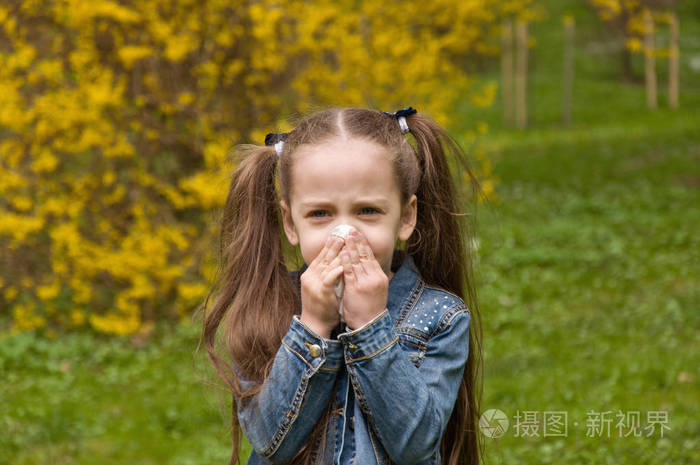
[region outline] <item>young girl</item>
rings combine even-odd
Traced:
[[[232,465],[238,462],[241,429],[253,449],[247,464],[479,464],[477,369],[479,365],[481,332],[471,262],[472,229],[465,221],[449,170],[446,150],[464,165],[475,194],[480,190],[458,147],[436,123],[410,108],[393,113],[351,108],[322,110],[303,119],[289,134],[269,134],[265,146],[244,146],[232,180],[221,224],[221,259],[214,304],[204,318],[202,335],[212,363],[234,392]],[[305,260],[298,270],[288,272],[283,253],[284,237]],[[216,333],[222,325],[230,364],[215,351]],[[329,233],[338,225],[348,225],[353,232],[344,240]],[[344,289],[340,300],[335,292],[337,281],[343,280]],[[338,312],[342,300],[343,321]]]

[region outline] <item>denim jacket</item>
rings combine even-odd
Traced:
[[[411,256],[396,250],[393,263],[402,263],[390,280],[386,309],[363,327],[339,334],[336,339],[326,339],[316,334],[295,315],[276,355],[270,372],[258,394],[237,403],[238,418],[243,431],[253,448],[248,465],[288,463],[306,443],[311,431],[330,402],[332,410],[323,457],[317,452],[315,464],[387,465],[392,464],[441,464],[439,448],[442,436],[453,410],[468,354],[470,313],[464,302],[457,296],[444,290],[428,286],[422,279]],[[299,276],[308,267],[291,272],[299,287]]]

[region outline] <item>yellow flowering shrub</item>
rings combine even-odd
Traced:
[[[463,71],[465,61],[476,54],[497,54],[497,28],[504,16],[527,15],[532,1],[478,0],[393,1],[345,0],[262,0],[247,2],[216,0],[92,0],[5,0],[0,6],[0,308],[11,319],[14,331],[44,328],[51,331],[88,325],[101,333],[130,334],[156,318],[183,318],[202,300],[215,268],[216,221],[212,213],[223,204],[232,167],[226,158],[231,145],[241,142],[261,143],[266,132],[284,128],[285,117],[326,104],[370,106],[392,110],[411,104],[447,125],[455,102],[466,99],[479,107],[491,105],[496,85],[478,83]]]
[[[622,35],[627,50],[633,53],[644,53],[643,39],[646,32],[645,17],[647,13],[651,14],[653,24],[668,23],[672,20],[669,12],[650,10],[654,6],[659,7],[663,5],[657,1],[623,0],[589,0],[589,4],[594,8],[599,18],[614,28]],[[668,49],[657,49],[654,53],[662,58],[668,55]]]

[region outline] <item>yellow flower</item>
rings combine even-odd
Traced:
[[[18,294],[18,290],[13,286],[9,286],[4,290],[4,294],[5,300],[10,301],[14,300]]]
[[[32,208],[33,204],[32,199],[22,195],[18,195],[20,196],[15,196],[10,199],[12,206],[16,209],[20,211],[28,211]]]
[[[85,311],[81,308],[73,308],[70,313],[70,324],[73,326],[80,326],[84,324],[86,319],[85,315]]]
[[[40,300],[47,301],[55,298],[59,295],[60,291],[60,284],[57,280],[51,283],[51,284],[39,286],[36,289],[36,293]]]
[[[118,50],[118,54],[119,58],[122,62],[126,68],[131,69],[136,61],[146,58],[152,55],[153,51],[151,47],[139,45],[127,45],[122,47]]]
[[[178,102],[181,106],[185,106],[191,104],[195,99],[194,95],[190,92],[183,92],[178,95]]]
[[[44,327],[46,323],[45,318],[34,314],[35,307],[34,304],[28,303],[30,304],[17,304],[12,308],[13,314],[13,327],[23,331],[30,331],[35,329]]]
[[[55,170],[58,164],[58,159],[49,149],[44,149],[36,159],[32,163],[32,168],[35,172],[40,173],[47,173],[51,172]]]
[[[626,41],[626,48],[633,52],[638,52],[642,50],[643,46],[642,41],[636,38],[631,38]]]
[[[200,283],[180,283],[178,286],[178,293],[184,301],[191,302],[200,299],[206,294],[207,288],[204,284]]]

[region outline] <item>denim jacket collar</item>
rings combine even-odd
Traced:
[[[394,320],[397,321],[397,319],[406,299],[415,294],[413,290],[418,286],[421,280],[419,271],[416,266],[413,257],[404,251],[396,249],[394,252],[392,263],[392,271],[396,271],[392,277],[389,283],[389,287],[387,307]],[[397,270],[394,267],[395,264],[400,264]]]

